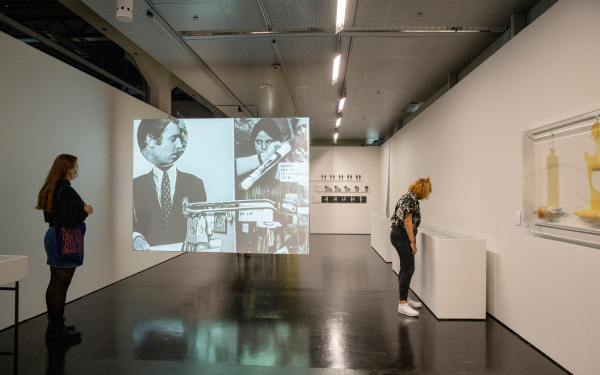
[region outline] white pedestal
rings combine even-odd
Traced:
[[[4,255],[0,255],[0,285],[4,285],[25,279],[28,275],[28,257],[26,256]]]
[[[486,240],[479,239],[443,228],[421,224],[416,240],[418,252],[415,256],[416,267],[411,283],[411,289],[427,306],[438,319],[486,319]],[[396,253],[393,265],[394,271],[399,272],[399,260]]]
[[[386,262],[392,262],[392,255],[397,253],[390,241],[391,222],[390,219],[383,216],[371,213],[371,246],[382,258]]]

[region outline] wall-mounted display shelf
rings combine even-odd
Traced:
[[[315,185],[315,192],[338,193],[370,193],[370,185],[361,184],[345,183],[341,183],[319,184]]]
[[[328,174],[322,174],[315,176],[310,176],[310,181],[326,181],[347,182],[363,182],[363,174],[334,174],[330,173]]]

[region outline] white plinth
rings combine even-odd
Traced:
[[[392,262],[392,255],[397,253],[390,241],[391,222],[390,219],[383,216],[371,213],[371,247],[382,257],[385,262]]]
[[[446,229],[425,224],[420,226],[417,238],[417,247],[418,251],[415,257],[416,268],[411,283],[411,289],[427,306],[438,319],[486,319],[486,241]],[[394,253],[393,267],[394,271],[399,272],[399,260],[398,255]]]
[[[0,255],[0,285],[4,285],[25,279],[28,275],[28,257],[26,256],[4,255]]]

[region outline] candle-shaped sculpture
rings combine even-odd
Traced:
[[[588,176],[590,191],[590,209],[577,212],[574,213],[582,218],[590,220],[600,220],[600,192],[594,188],[592,178],[594,171],[600,171],[600,120],[598,120],[592,125],[591,132],[591,137],[594,141],[596,145],[596,152],[594,155],[590,155],[586,152],[584,155],[585,162],[587,167]]]
[[[554,135],[552,132],[551,135],[550,154],[546,157],[547,165],[547,205],[541,207],[535,212],[539,218],[551,217],[559,215],[562,209],[559,205],[559,158],[555,151],[554,139]]]

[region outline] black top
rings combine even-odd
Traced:
[[[85,204],[79,195],[71,186],[70,181],[64,179],[57,181],[55,187],[53,205],[53,212],[51,213],[44,210],[44,220],[49,224],[50,228],[55,226],[55,216],[58,216],[60,222],[63,227],[73,228],[76,227],[86,219],[88,214],[84,209]],[[56,196],[60,189],[60,197]]]

